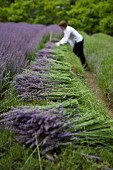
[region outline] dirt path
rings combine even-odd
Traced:
[[[89,87],[93,92],[95,96],[97,99],[98,100],[102,101],[106,109],[107,109],[110,116],[113,117],[113,109],[111,108],[110,107],[107,101],[105,101],[104,97],[101,91],[96,82],[96,81],[95,77],[93,73],[89,71],[86,71],[86,74]]]

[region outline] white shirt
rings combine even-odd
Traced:
[[[60,45],[61,43],[62,45],[67,43],[68,42],[73,48],[75,43],[75,42],[79,42],[83,40],[83,36],[79,33],[77,32],[79,31],[77,31],[73,28],[71,26],[67,26],[65,30],[64,31],[64,37],[59,41]]]

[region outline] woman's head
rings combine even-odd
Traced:
[[[67,22],[63,20],[57,25],[61,26],[59,27],[64,30],[64,28],[65,30],[67,26]]]

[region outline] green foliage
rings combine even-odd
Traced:
[[[55,24],[59,22],[61,18],[64,18],[64,15],[66,20],[67,16],[66,18],[67,12],[68,9],[69,11],[69,7],[70,1],[68,0],[63,1],[59,0],[55,1],[56,0],[44,0],[46,1],[41,1],[40,7],[39,7],[40,9],[35,13],[37,13],[36,20],[35,18],[34,23],[52,24]]]
[[[13,140],[14,136],[12,133],[5,131],[0,131],[0,137],[2,140],[0,142],[0,169],[3,170],[9,169],[10,170],[14,169],[15,170],[20,170],[20,168],[24,170],[31,170],[33,166],[33,168],[39,168],[39,164],[38,157],[32,157],[33,151],[29,150],[31,149],[26,149],[26,151],[24,145],[23,147],[17,143]],[[37,153],[37,151],[33,152],[36,153]],[[31,154],[31,157],[28,156]],[[27,159],[27,163],[26,161]]]
[[[74,4],[71,8],[71,10],[69,10],[68,15],[72,16],[72,17],[69,21],[70,24],[83,30],[87,32],[87,33],[91,33],[91,34],[96,32],[100,32],[101,31],[106,33],[111,34],[113,33],[113,25],[112,16],[113,6],[110,0],[106,1],[101,0],[101,1],[90,0],[82,1],[84,0],[79,0],[78,2],[77,0],[75,7]]]
[[[30,0],[26,1],[22,1],[20,0],[18,1],[14,1],[16,2],[12,4],[11,3],[10,8],[7,9],[8,15],[8,20],[11,21],[20,22],[24,21],[29,22],[32,20],[32,17],[30,17],[31,10],[32,12],[34,8],[34,2],[33,4]]]
[[[113,19],[113,12],[112,14],[113,9],[113,5],[112,0],[99,0],[101,1],[95,0],[75,0],[77,1],[71,0],[67,0],[63,1],[59,0],[47,0],[41,1],[33,0],[28,0],[24,1],[20,0],[11,1],[5,0],[4,1],[0,0],[0,21],[5,22],[3,21],[21,22],[25,22],[38,24],[41,23],[46,25],[59,23],[61,21],[59,20],[64,20],[68,21],[69,24],[80,30],[80,29],[90,34],[92,34],[98,32],[103,32],[108,34],[113,35],[113,22],[112,17]]]
[[[7,8],[3,7],[5,8],[0,7],[0,21],[2,22],[7,21]]]
[[[8,0],[3,0],[5,1],[0,0],[0,7],[6,7],[10,6],[11,2]]]

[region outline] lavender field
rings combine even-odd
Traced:
[[[32,53],[32,52],[35,48],[39,47],[41,42],[43,39],[43,37],[48,35],[52,32],[58,32],[60,33],[61,31],[57,25],[51,25],[47,26],[40,24],[35,25],[24,23],[0,23],[0,67],[0,92],[2,92],[4,88],[5,84],[7,84],[7,79],[16,73],[21,72],[21,70],[25,68],[28,64],[29,60],[28,62],[27,56]]]
[[[55,32],[61,34],[61,30],[55,25],[46,26],[42,25],[32,25],[24,23],[14,24],[16,23],[0,23],[7,26],[7,30],[5,35],[12,35],[6,45],[0,45],[4,49],[1,56],[2,65],[8,61],[13,61],[13,65],[17,70],[13,76],[13,80],[11,81],[10,88],[5,93],[5,97],[0,102],[0,138],[2,139],[0,142],[0,169],[29,170],[36,169],[61,170],[68,169],[66,170],[78,169],[88,170],[95,169],[108,169],[113,167],[113,163],[112,159],[113,155],[113,135],[112,137],[113,129],[113,121],[104,108],[101,102],[97,101],[89,88],[88,88],[85,77],[84,70],[78,58],[72,53],[70,48],[68,45],[64,46],[56,47],[54,41],[46,43],[44,49],[38,49],[35,53],[35,59],[28,64],[28,60],[26,59],[26,55],[32,52],[38,46],[39,46],[44,36],[48,35],[49,33],[51,41],[51,33]],[[1,76],[4,76],[4,69],[7,69],[10,73],[10,68],[5,64],[1,69]],[[7,34],[9,28],[11,34]],[[16,34],[15,39],[11,38]],[[73,73],[73,68],[77,69]],[[27,30],[25,32],[21,32],[23,30]],[[20,33],[20,37],[16,35]],[[2,83],[0,87],[4,87]],[[19,31],[16,30],[18,26]],[[13,47],[15,51],[13,52]]]

